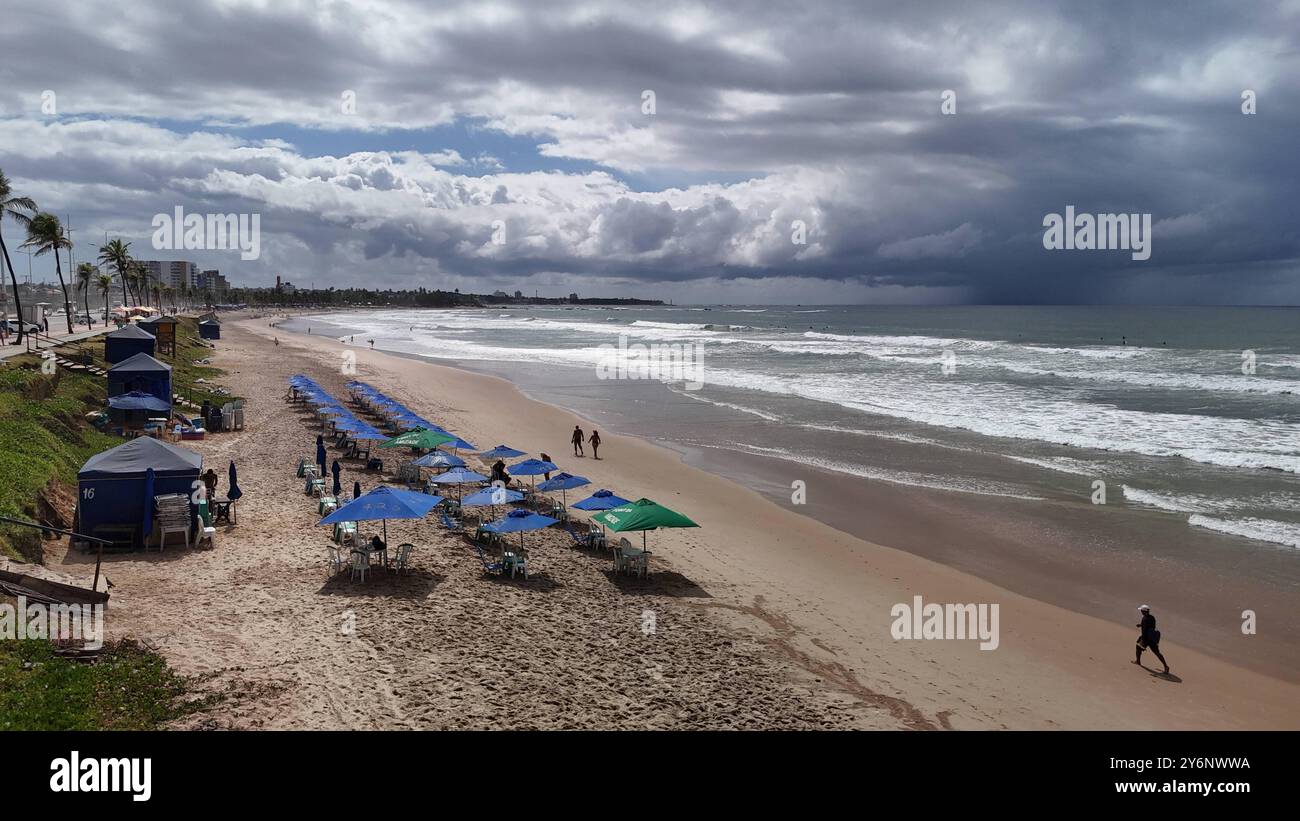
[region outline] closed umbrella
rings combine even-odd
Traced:
[[[340,479],[341,469],[339,461],[337,459],[332,462],[331,469],[333,477],[333,483],[332,494],[336,499],[341,493],[341,486]]]
[[[319,475],[323,478],[327,468],[326,464],[327,458],[325,447],[323,443],[323,438],[318,436],[316,452],[316,460],[320,468]]]
[[[147,538],[151,533],[153,526],[153,521],[155,478],[155,470],[151,467],[145,471],[144,503],[143,508],[142,530],[143,536]]]
[[[242,497],[242,490],[238,487],[236,466],[233,460],[229,464],[228,476],[229,478],[229,488],[227,494],[227,498],[232,501],[235,501]]]
[[[354,482],[353,496],[354,500],[358,498],[362,495],[361,491],[361,487],[359,481]]]

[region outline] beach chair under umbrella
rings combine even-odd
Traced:
[[[480,490],[463,498],[459,503],[464,506],[479,506],[488,505],[491,509],[491,518],[496,519],[495,506],[521,501],[524,497],[521,492],[508,489],[502,486],[495,486]]]
[[[500,535],[519,532],[520,540],[520,552],[519,559],[524,562],[524,574],[527,579],[527,568],[526,561],[522,557],[524,546],[524,532],[543,529],[557,523],[557,519],[525,510],[517,509],[511,511],[502,518],[483,526],[482,530]]]
[[[616,532],[641,531],[643,535],[642,553],[646,552],[646,532],[654,529],[696,527],[700,525],[681,514],[646,498],[641,498],[635,502],[595,513],[591,516],[591,520]]]
[[[474,484],[488,480],[488,477],[463,467],[457,467],[431,479],[434,484],[445,485],[458,485],[457,500],[460,503],[461,485],[469,483]]]
[[[551,492],[555,490],[562,490],[562,503],[567,508],[567,489],[572,489],[590,484],[590,480],[584,477],[573,475],[566,472],[562,472],[537,486],[538,491]]]
[[[332,525],[345,522],[383,520],[383,541],[387,543],[386,521],[390,519],[422,519],[435,507],[443,501],[442,497],[385,486],[380,486],[340,507],[320,520],[317,525]]]

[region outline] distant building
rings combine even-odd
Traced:
[[[502,298],[509,298],[509,294],[501,290],[495,290],[492,295],[493,297]]]
[[[196,264],[188,261],[144,260],[143,264],[147,273],[150,283],[157,283],[181,291],[186,288],[195,289],[201,288],[202,274]]]
[[[573,304],[577,304],[579,299],[578,295],[575,291],[575,293],[570,293],[568,297],[568,301]]]
[[[514,298],[518,299],[522,299],[523,297],[521,290],[516,290],[514,293]]]
[[[204,270],[201,275],[201,289],[213,292],[213,294],[224,294],[228,289],[229,285],[227,279],[216,270]]]

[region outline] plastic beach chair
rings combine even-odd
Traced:
[[[390,562],[390,568],[401,574],[408,572],[410,568],[410,556],[414,548],[412,544],[408,543],[404,543],[399,546],[396,554]]]
[[[500,575],[504,570],[504,565],[500,562],[491,561],[486,554],[481,546],[476,543],[475,546],[476,551],[485,572],[494,575]]]

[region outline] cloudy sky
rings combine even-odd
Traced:
[[[606,3],[229,0],[135,0],[116,8],[59,0],[7,0],[0,15],[0,165],[19,191],[72,222],[79,260],[89,258],[106,233],[129,240],[138,258],[190,258],[243,284],[265,284],[280,274],[300,285],[366,285],[673,297],[680,302],[1123,302],[1300,303],[1300,2],[807,2]],[[1043,217],[1069,206],[1086,213],[1148,213],[1154,226],[1151,259],[1137,262],[1126,252],[1044,250]],[[261,257],[248,262],[231,252],[154,250],[151,220],[180,206],[188,213],[257,213],[261,220]],[[1256,114],[1242,113],[1244,90],[1254,92]],[[19,228],[3,225],[12,250]],[[956,113],[940,108],[951,90]]]

